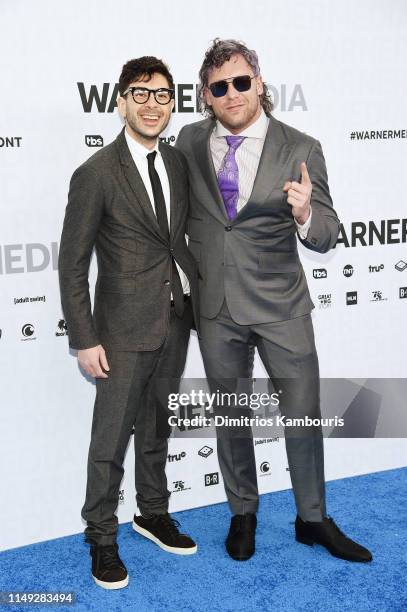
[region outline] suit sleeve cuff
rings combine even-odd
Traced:
[[[312,208],[310,208],[310,214],[307,220],[304,224],[300,224],[294,219],[297,229],[299,235],[302,240],[305,240],[307,237],[309,229],[311,224],[312,214]]]

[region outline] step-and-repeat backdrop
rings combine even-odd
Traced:
[[[351,429],[345,438],[332,435],[325,440],[327,480],[405,465],[407,453],[403,438],[395,437],[404,387],[401,380],[405,375],[407,287],[407,220],[404,182],[407,136],[405,107],[406,5],[401,1],[330,2],[209,0],[205,4],[157,1],[148,5],[133,0],[56,3],[51,0],[15,0],[0,3],[1,112],[0,117],[0,327],[1,477],[2,503],[0,507],[1,548],[8,548],[81,531],[84,526],[80,516],[86,486],[86,464],[95,387],[79,370],[75,355],[69,351],[66,325],[60,303],[57,275],[58,250],[69,180],[74,169],[99,148],[111,142],[122,127],[116,108],[117,82],[124,61],[137,56],[154,54],[168,62],[176,80],[176,106],[164,139],[173,145],[181,126],[200,119],[196,103],[197,73],[212,38],[239,38],[258,51],[263,76],[274,98],[276,117],[322,141],[334,203],[342,222],[338,246],[325,256],[300,248],[315,307],[313,314],[322,377],[329,378],[322,391],[323,414],[352,414]],[[205,438],[197,430],[171,440],[167,468],[172,510],[180,510],[225,500],[214,438]],[[283,437],[277,435],[255,439],[260,492],[290,488]],[[120,522],[129,521],[134,511],[133,450],[130,442],[118,507]],[[204,378],[197,338],[192,334],[185,378]],[[256,357],[255,376],[265,377],[263,367]],[[91,267],[91,287],[96,273],[94,260]]]

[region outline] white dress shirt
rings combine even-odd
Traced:
[[[238,186],[239,188],[239,195],[237,205],[238,212],[246,205],[252,192],[264,143],[269,125],[269,120],[263,110],[258,119],[250,126],[237,135],[246,137],[237,149],[235,157],[239,172]],[[229,148],[225,137],[233,134],[228,130],[217,120],[213,131],[210,138],[210,145],[215,171],[218,174],[225,156]],[[294,219],[299,234],[302,239],[306,239],[311,222],[312,211],[310,211],[310,216],[302,226]]]
[[[126,128],[125,131],[125,137],[133,160],[141,177],[149,197],[154,213],[156,214],[154,203],[153,191],[149,175],[147,155],[156,150],[156,156],[154,161],[154,165],[160,179],[167,211],[168,223],[170,224],[171,215],[170,198],[170,187],[167,173],[162,156],[158,147],[158,139],[154,149],[148,149],[131,137]],[[185,274],[178,264],[175,261],[180,277],[184,294],[190,294],[189,282]]]

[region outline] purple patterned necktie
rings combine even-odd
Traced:
[[[229,147],[229,148],[224,158],[220,169],[218,173],[218,182],[219,186],[229,219],[233,220],[237,215],[237,204],[239,195],[238,180],[239,173],[235,155],[237,149],[241,144],[245,138],[244,136],[226,136],[226,141]]]

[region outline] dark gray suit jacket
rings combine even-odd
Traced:
[[[172,255],[186,274],[190,283],[195,321],[199,323],[198,302],[198,268],[185,242],[185,227],[188,210],[189,189],[186,162],[181,152],[164,143],[159,144],[170,183],[171,224],[169,241],[162,235],[144,184],[129,151],[123,130],[116,140],[96,153],[75,171],[71,180],[59,254],[59,273],[62,305],[68,329],[70,346],[76,349],[90,348],[100,344],[109,349],[124,350],[154,350],[162,344],[167,334],[170,310]],[[92,251],[95,246],[99,273],[95,289],[94,310],[92,315],[88,279],[88,272]]]
[[[211,319],[218,314],[225,297],[232,317],[239,324],[256,324],[291,319],[310,312],[314,306],[310,297],[304,272],[298,255],[295,223],[283,187],[286,180],[300,180],[300,162],[306,161],[313,188],[311,200],[312,222],[304,245],[312,250],[323,253],[334,247],[339,233],[339,222],[330,197],[326,167],[320,143],[313,138],[271,117],[252,193],[248,202],[232,222],[228,218],[219,189],[211,155],[209,141],[215,122],[209,119],[185,126],[180,133],[176,145],[186,156],[189,168],[190,196],[190,212],[187,228],[190,249],[198,263],[201,277],[200,284],[201,315]]]

